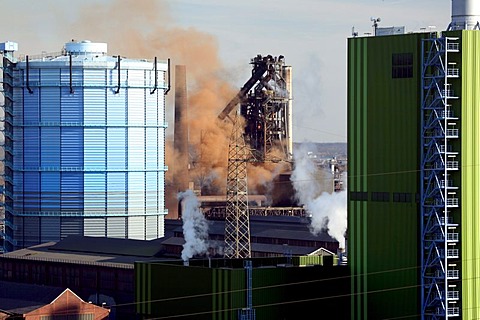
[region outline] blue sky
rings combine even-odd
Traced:
[[[250,59],[258,54],[285,55],[285,63],[293,67],[294,127],[294,142],[346,142],[346,50],[347,38],[351,36],[353,27],[360,36],[372,31],[371,17],[381,17],[380,27],[405,26],[406,32],[417,32],[424,28],[444,31],[450,20],[451,0],[356,0],[266,0],[262,1],[246,0],[237,1],[223,0],[154,0],[157,9],[147,9],[135,13],[135,18],[129,18],[128,11],[124,14],[115,13],[126,0],[86,0],[78,1],[56,0],[2,0],[0,5],[4,14],[0,23],[0,42],[8,40],[18,42],[20,53],[27,54],[60,51],[62,45],[73,38],[81,40],[89,37],[91,41],[108,42],[110,48],[120,47],[117,42],[123,41],[121,36],[113,37],[115,30],[126,33],[133,28],[140,28],[147,36],[145,42],[156,36],[154,28],[166,23],[171,28],[193,29],[198,33],[200,42],[205,37],[213,39],[214,47],[225,70],[225,76],[232,86],[239,89],[248,78],[251,72]],[[90,14],[94,16],[97,9],[105,21],[82,21],[81,17]],[[137,0],[130,3],[146,4],[151,1]],[[104,36],[105,40],[101,37],[109,24],[113,25]],[[121,22],[110,21],[110,14]],[[97,34],[95,24],[99,25]],[[140,44],[130,43],[132,47]]]

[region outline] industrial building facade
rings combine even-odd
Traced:
[[[136,60],[107,56],[107,44],[83,41],[67,43],[62,54],[21,60],[17,62],[8,46],[3,45],[3,75],[5,107],[5,250],[10,251],[48,241],[57,241],[71,235],[101,236],[147,240],[163,237],[163,220],[166,213],[164,201],[165,161],[165,98],[167,62]]]
[[[473,319],[480,317],[480,283],[478,234],[480,230],[479,217],[479,146],[480,64],[480,30],[452,30],[444,32],[429,32],[367,37],[355,37],[348,39],[348,153],[349,157],[348,202],[348,259],[351,270],[352,306],[351,319],[380,319],[394,317],[432,319],[460,318]]]

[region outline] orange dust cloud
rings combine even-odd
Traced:
[[[69,39],[108,42],[110,55],[119,55],[130,58],[145,58],[152,59],[156,56],[161,60],[171,59],[171,69],[174,70],[174,65],[185,65],[187,80],[187,99],[188,109],[187,114],[188,136],[190,148],[190,180],[209,193],[224,193],[226,184],[226,172],[228,160],[228,144],[233,126],[229,121],[223,122],[218,119],[218,115],[239,90],[233,87],[227,78],[227,74],[219,58],[217,41],[213,36],[195,29],[176,26],[169,12],[168,2],[161,0],[116,0],[108,3],[85,6],[80,14],[80,18],[68,28]],[[250,166],[248,179],[252,194],[256,189],[255,184],[265,185],[279,173],[282,164],[266,163],[261,166]],[[177,169],[174,165],[177,156],[172,145],[167,142],[166,149],[167,180],[171,181],[173,175]],[[167,95],[167,108],[173,104],[173,93]],[[171,82],[173,91],[174,75],[172,71]],[[246,62],[251,57],[245,57]]]

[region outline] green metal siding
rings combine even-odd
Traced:
[[[419,230],[418,223],[419,206],[415,200],[419,187],[420,95],[420,64],[421,34],[352,38],[348,39],[348,155],[349,161],[348,190],[350,196],[348,203],[348,259],[351,270],[352,304],[351,319],[377,319],[402,316],[406,319],[417,317],[419,312],[418,279],[419,270],[418,247]],[[413,53],[413,78],[392,78],[392,54]],[[411,202],[393,202],[393,193],[410,193]],[[389,193],[389,201],[372,201],[372,193]],[[368,192],[368,200],[362,201],[351,199],[352,192]]]
[[[480,319],[480,243],[479,239],[480,227],[480,110],[480,31],[469,31],[462,31],[461,42],[462,61],[461,72],[462,85],[461,98],[462,104],[461,119],[461,174],[462,178],[461,189],[461,224],[462,288],[462,313],[463,319]]]
[[[185,266],[175,262],[139,262],[135,264],[135,301],[139,319],[164,319],[162,318],[233,320],[238,318],[238,310],[247,307],[246,292],[246,270],[241,267],[243,260],[213,259],[206,264],[196,261],[195,265]],[[348,268],[344,266],[308,266],[300,267],[286,263],[287,259],[270,260],[258,258],[253,260],[252,281],[252,303],[257,320],[284,319],[310,319],[313,310],[332,310],[339,319],[346,319],[350,313],[349,304]]]

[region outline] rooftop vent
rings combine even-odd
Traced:
[[[67,53],[79,55],[95,54],[96,55],[105,55],[107,52],[107,44],[105,43],[92,43],[91,41],[85,40],[84,40],[80,42],[76,42],[72,41],[65,44],[65,49]]]

